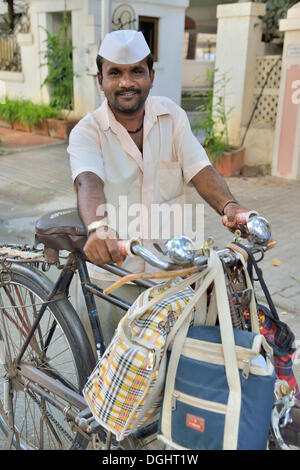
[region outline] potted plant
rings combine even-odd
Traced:
[[[4,103],[0,106],[0,126],[3,127],[9,128],[13,128],[13,123],[18,119],[19,109],[19,105],[18,100],[10,100],[6,95]]]
[[[45,54],[46,63],[42,65],[48,65],[48,74],[42,85],[43,86],[47,85],[49,87],[50,101],[50,106],[61,111],[61,116],[48,119],[49,135],[57,138],[66,140],[72,129],[79,120],[69,120],[68,117],[74,106],[73,89],[73,79],[75,75],[73,69],[72,51],[74,49],[68,36],[67,12],[64,12],[63,17],[64,22],[57,34],[51,34],[46,30],[47,37],[46,41],[47,45],[47,50]]]
[[[17,99],[9,99],[7,96],[4,103],[0,108],[0,127],[1,125],[23,131],[30,132],[42,135],[49,135],[47,119],[53,117],[59,116],[61,114],[55,109],[43,104],[36,104],[29,100]]]
[[[33,118],[31,122],[31,131],[36,134],[50,136],[49,127],[49,122],[48,124],[50,118],[56,118],[60,116],[60,112],[54,108],[44,104],[34,105],[33,114]]]
[[[219,173],[224,176],[230,176],[239,174],[244,162],[245,148],[237,148],[231,145],[229,140],[228,123],[228,118],[232,110],[226,108],[225,99],[226,86],[228,82],[228,78],[223,73],[220,78],[216,78],[216,74],[217,70],[213,71],[207,68],[206,72],[208,81],[211,82],[214,74],[214,92],[211,88],[207,94],[205,103],[198,107],[200,114],[199,120],[193,125],[194,130],[202,132],[204,136],[202,143],[211,161]]]
[[[32,128],[37,122],[40,119],[36,112],[36,105],[29,100],[19,100],[19,109],[15,120],[13,123],[13,128],[20,131],[31,132]]]

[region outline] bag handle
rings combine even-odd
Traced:
[[[177,293],[182,291],[192,284],[205,276],[207,270],[199,272],[183,280],[171,288],[170,289],[166,289],[163,293],[151,300],[149,298],[151,288],[144,292],[138,299],[137,309],[133,315],[127,315],[123,317],[118,327],[122,328],[128,332],[132,323],[137,319],[141,317],[147,310],[149,310],[159,303]],[[134,337],[134,342],[139,342],[138,338]],[[133,331],[131,337],[133,339]]]
[[[229,389],[229,393],[225,423],[224,439],[223,446],[224,450],[231,449],[236,449],[237,445],[240,409],[241,403],[241,390],[238,366],[235,349],[235,343],[227,293],[224,277],[224,273],[222,264],[216,252],[210,249],[209,264],[210,271],[205,280],[210,282],[201,285],[197,298],[204,294],[202,287],[210,284],[212,278],[215,284],[215,290],[222,344],[224,355],[226,376]],[[172,400],[172,395],[174,388],[175,378],[179,360],[188,329],[189,324],[186,320],[184,327],[178,333],[172,350],[168,368],[162,415],[162,432],[167,439],[172,441],[171,432]],[[181,326],[183,322],[183,314],[178,321],[182,320],[180,325],[175,324],[175,326]],[[194,300],[193,297],[187,306]],[[185,320],[187,319],[187,315],[185,315]],[[174,336],[174,327],[172,331]]]
[[[160,368],[158,376],[154,385],[147,399],[147,401],[143,407],[143,413],[141,413],[138,420],[132,426],[131,430],[138,428],[143,418],[152,406],[154,401],[158,398],[162,390],[165,379],[165,375],[167,359],[167,354],[168,348],[176,334],[184,339],[187,333],[189,327],[191,314],[192,314],[193,308],[201,296],[201,295],[206,294],[207,289],[214,277],[214,272],[211,271],[210,262],[208,268],[194,276],[194,279],[190,278],[185,280],[179,284],[180,288],[179,291],[183,290],[186,286],[193,283],[201,278],[205,277],[199,288],[184,309],[180,317],[176,322],[171,331],[168,335],[163,354],[160,363]],[[171,289],[168,290],[168,295],[162,297],[169,297]],[[144,313],[144,306],[139,310]],[[146,311],[149,307],[149,302],[145,308],[145,309]],[[176,337],[176,346],[177,344],[177,335]],[[160,302],[162,296],[160,296]]]

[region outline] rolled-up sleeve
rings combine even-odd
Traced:
[[[75,126],[70,135],[69,140],[69,144],[67,149],[70,159],[70,164],[73,182],[80,173],[86,172],[90,172],[94,173],[104,181],[105,181],[105,174],[102,155],[96,128],[92,121],[82,120]]]
[[[205,150],[196,137],[192,132],[188,117],[184,111],[182,111],[178,120],[175,132],[175,144],[178,154],[178,158],[181,164],[185,182],[189,183],[194,176],[205,167],[211,165],[210,161]]]

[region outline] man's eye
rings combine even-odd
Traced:
[[[117,75],[120,73],[117,71],[111,71],[110,70],[109,75]]]

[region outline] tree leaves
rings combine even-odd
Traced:
[[[52,107],[63,110],[73,110],[73,79],[76,75],[73,71],[73,66],[72,53],[74,49],[68,36],[68,26],[65,22],[59,29],[58,34],[50,34],[50,32],[46,30],[47,37],[46,41],[47,46],[47,50],[44,55],[47,63],[42,65],[48,65],[48,74],[42,85],[42,86],[49,85],[50,103]]]
[[[262,20],[263,28],[264,41],[269,42],[275,39],[279,42],[283,42],[283,36],[279,30],[279,20],[285,18],[289,9],[299,1],[297,0],[254,0],[255,2],[264,3],[266,4],[266,11],[265,15],[258,17]]]

